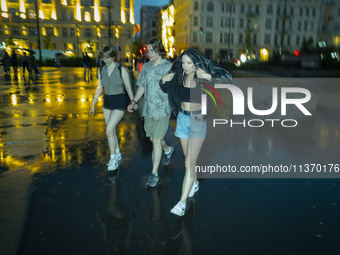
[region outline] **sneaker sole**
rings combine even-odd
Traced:
[[[118,164],[114,166],[108,167],[108,171],[112,171],[117,170],[119,165]]]
[[[178,216],[182,216],[186,213],[184,212],[179,212],[176,210],[172,209],[170,212]]]

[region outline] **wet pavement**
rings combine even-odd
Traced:
[[[247,178],[238,179],[222,178],[205,178],[200,180],[200,189],[197,195],[188,202],[188,209],[184,217],[173,216],[170,211],[180,197],[184,168],[184,158],[179,141],[174,135],[177,120],[171,119],[165,140],[176,148],[172,160],[168,167],[160,166],[160,183],[156,188],[146,189],[141,178],[151,171],[151,143],[145,136],[143,125],[138,113],[126,113],[117,129],[123,159],[119,171],[107,172],[106,164],[109,158],[101,100],[96,106],[96,114],[92,118],[88,114],[96,84],[95,71],[84,81],[83,68],[43,68],[41,77],[31,79],[0,74],[0,196],[1,200],[0,221],[0,254],[30,254],[235,254],[314,254],[331,255],[340,253],[340,179],[328,179],[312,178],[307,175],[297,179],[292,176],[281,179]],[[221,132],[221,140],[215,147],[228,163],[239,166],[264,163],[279,164],[339,164],[340,116],[334,95],[338,93],[337,89],[329,89],[317,96],[322,99],[312,117],[299,120],[299,126],[293,130],[280,127],[259,129],[246,128],[238,129],[220,127],[209,132]],[[198,165],[207,160],[208,153],[204,149]]]

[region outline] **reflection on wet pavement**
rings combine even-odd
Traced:
[[[3,79],[0,88],[0,198],[6,208],[0,215],[1,240],[7,241],[6,251],[15,251],[19,242],[18,254],[274,254],[338,254],[338,237],[340,233],[339,207],[340,182],[336,179],[238,179],[201,179],[199,192],[188,203],[188,208],[184,218],[171,215],[170,210],[180,196],[184,172],[184,158],[179,141],[174,135],[176,121],[172,118],[166,138],[169,144],[175,147],[173,159],[168,167],[160,167],[160,184],[152,189],[145,189],[140,178],[151,171],[151,143],[145,136],[143,125],[137,113],[125,115],[117,129],[123,159],[119,170],[108,173],[106,165],[109,155],[105,133],[105,125],[101,110],[102,102],[97,104],[95,117],[89,117],[88,113],[96,85],[95,72],[89,82],[84,80],[82,68],[75,68],[68,72],[62,68],[58,70],[45,68],[42,76],[32,79],[11,76]],[[235,164],[252,164],[264,162],[287,164],[298,162],[340,163],[338,157],[340,134],[340,121],[317,111],[310,119],[302,120],[294,131],[275,128],[263,130],[247,128],[242,129],[220,128],[209,132],[221,133],[220,139],[213,152],[223,151],[223,161]],[[209,152],[203,152],[200,161],[211,160]],[[12,222],[24,221],[24,228]],[[21,217],[12,212],[21,213]]]

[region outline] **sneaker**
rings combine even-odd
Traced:
[[[117,169],[119,165],[116,159],[114,158],[115,159],[110,159],[109,163],[107,165],[108,167],[108,171],[116,170]]]
[[[193,197],[195,193],[199,190],[199,182],[197,181],[196,183],[194,182],[191,189],[188,197]]]
[[[122,156],[121,152],[119,151],[121,150],[116,150],[116,154],[114,155],[116,155],[116,159],[117,161],[121,160]]]
[[[159,180],[159,176],[153,173],[149,176],[147,183],[146,184],[146,185],[152,187],[156,186],[156,184],[157,184]]]
[[[171,210],[170,212],[179,216],[183,216],[185,214],[185,210],[186,206],[185,203],[184,203],[181,201],[179,201]]]
[[[166,154],[165,152],[163,158],[162,162],[163,164],[164,165],[168,165],[170,163],[171,159],[171,157],[174,151],[174,147],[170,146],[169,145],[170,153]]]

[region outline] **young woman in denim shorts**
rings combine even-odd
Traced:
[[[197,159],[205,139],[207,126],[201,112],[201,97],[202,91],[198,82],[194,78],[204,79],[209,81],[212,78],[222,78],[225,80],[230,80],[231,76],[229,72],[224,69],[219,67],[193,49],[186,49],[174,62],[169,74],[163,77],[160,82],[160,86],[163,92],[167,93],[172,110],[177,118],[177,124],[175,136],[179,137],[185,158],[185,175],[182,188],[182,194],[179,202],[172,208],[171,212],[182,217],[185,212],[187,198],[192,197],[199,189],[199,185],[195,171],[194,171]]]
[[[115,62],[116,52],[114,48],[110,46],[106,46],[100,54],[106,65],[102,69],[98,76],[98,83],[90,111],[90,115],[93,116],[94,112],[94,107],[98,100],[98,99],[102,92],[103,88],[105,89],[104,103],[103,112],[106,124],[106,132],[110,153],[110,162],[107,164],[109,172],[118,168],[118,162],[121,158],[121,154],[119,149],[118,140],[116,133],[116,127],[123,116],[126,108],[124,92],[124,86],[129,96],[130,100],[132,100],[134,96],[130,85],[130,81],[128,73],[125,68],[119,68],[119,64]]]

